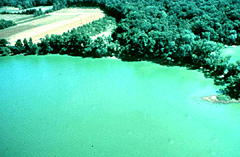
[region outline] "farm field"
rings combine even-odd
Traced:
[[[19,8],[12,7],[8,6],[5,6],[0,8],[0,12],[2,12],[6,11],[10,13],[16,13],[20,12]]]
[[[0,31],[0,35],[1,37],[6,39],[12,44],[13,44],[19,39],[23,40],[25,38],[29,39],[31,37],[35,43],[39,41],[39,39],[45,37],[46,35],[57,34],[61,35],[62,33],[77,27],[99,19],[104,17],[104,12],[99,9],[87,9],[74,8],[70,9],[64,9],[38,17],[34,18],[32,17],[28,17],[25,15],[19,15],[21,17],[17,17],[18,15],[15,15],[11,17],[7,17],[10,18],[7,20],[12,20],[16,22],[18,25],[13,27],[8,28]],[[1,15],[0,18],[3,16],[5,15]]]
[[[40,9],[44,12],[53,8],[53,6],[42,6],[34,7],[26,9],[20,9],[15,7],[5,6],[0,8],[0,12],[4,12],[5,11],[11,13],[21,13],[22,11],[31,10],[29,9],[34,9],[39,10]]]
[[[12,20],[13,21],[17,24],[24,20],[31,19],[33,18],[33,15],[29,15],[17,14],[0,14],[0,19],[8,20]]]

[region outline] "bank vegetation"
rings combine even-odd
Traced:
[[[34,44],[29,40],[17,41],[15,46],[7,46],[7,44],[1,44],[1,55],[18,54],[22,53],[27,54],[40,54],[56,53],[87,57],[92,57],[115,56],[123,60],[130,61],[137,61],[146,60],[168,65],[175,65],[186,66],[192,69],[198,69],[203,72],[206,76],[214,79],[215,84],[226,87],[220,91],[223,97],[230,97],[234,99],[240,98],[240,61],[233,63],[229,63],[229,57],[223,57],[219,50],[223,48],[223,45],[240,45],[240,1],[236,0],[153,0],[146,1],[144,0],[55,0],[26,0],[20,2],[16,0],[1,0],[0,5],[11,6],[20,6],[25,8],[42,5],[53,5],[55,9],[67,7],[98,7],[105,11],[106,14],[115,18],[117,26],[113,33],[111,38],[106,39],[99,37],[92,42],[89,33],[93,31],[90,23],[89,28],[69,31],[59,36],[53,35],[42,39],[38,44]],[[94,30],[101,29],[105,24],[100,24]],[[6,43],[6,41],[1,42]]]

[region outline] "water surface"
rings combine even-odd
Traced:
[[[106,59],[86,59],[64,56],[51,55],[47,56],[25,56],[4,57],[0,58],[0,92],[0,157],[20,157],[37,156],[41,157],[54,156],[115,157],[130,156],[146,156],[150,157],[163,156],[176,156],[181,157],[192,156],[196,157],[209,156],[240,156],[240,104],[228,105],[214,104],[201,100],[202,96],[215,94],[218,88],[213,85],[213,80],[207,79],[199,72],[178,67],[168,67],[146,62],[122,62],[118,60]]]
[[[233,47],[229,47],[225,48],[222,50],[223,54],[223,56],[231,56],[230,61],[231,62],[237,62],[235,61],[240,60],[240,46],[235,46]]]

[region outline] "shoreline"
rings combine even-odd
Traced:
[[[240,103],[240,97],[238,100],[229,98],[227,95],[225,98],[225,100],[223,99],[220,100],[218,97],[218,96],[222,96],[222,95],[211,95],[209,96],[202,96],[201,99],[205,101],[207,101],[213,103],[229,104],[231,104]],[[53,54],[37,55],[31,55],[19,54],[17,55],[8,55],[11,56],[49,56],[53,55],[62,56],[64,55],[58,54]],[[106,56],[104,57],[100,57],[104,59],[117,60],[122,60],[120,59],[115,56]],[[64,54],[67,56],[71,57],[71,55]],[[0,55],[0,58],[5,56]],[[79,57],[82,58],[84,57]],[[91,58],[93,57],[88,57]],[[226,95],[223,95],[223,97],[224,96]]]
[[[216,97],[219,95],[209,95],[211,96],[207,96],[201,97],[203,100],[214,103],[218,103],[229,104],[236,103],[240,103],[240,99],[236,100],[236,99],[225,100],[221,100]]]

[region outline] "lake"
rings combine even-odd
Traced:
[[[240,60],[240,46],[232,46],[234,47],[231,46],[229,47],[227,47],[222,50],[223,53],[221,54],[224,56],[231,56],[231,57],[229,61],[232,62],[237,62],[235,61]]]
[[[28,157],[32,156],[39,157],[56,156],[113,157],[142,157],[155,157],[159,156],[171,157],[175,156],[182,157],[192,156],[196,157],[209,156],[240,156],[240,104],[215,104],[201,100],[202,96],[214,95],[219,88],[213,85],[213,80],[204,78],[203,73],[179,67],[168,67],[146,62],[124,62],[112,59],[95,59],[53,55],[45,56],[12,56],[0,58],[0,92],[0,157]]]

